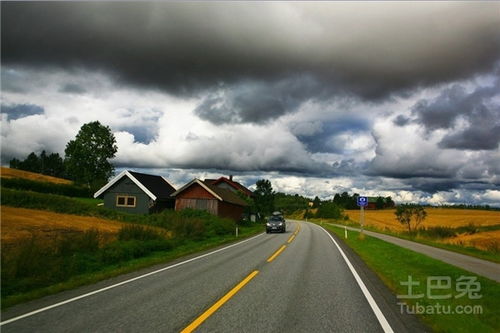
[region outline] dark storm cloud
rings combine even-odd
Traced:
[[[474,150],[493,150],[498,148],[500,140],[500,124],[492,127],[491,124],[481,127],[475,123],[475,127],[471,127],[463,131],[445,136],[439,144],[441,148],[463,149]]]
[[[451,179],[447,180],[443,180],[428,178],[417,178],[404,179],[403,183],[411,187],[412,190],[420,191],[432,194],[440,192],[445,192],[455,190],[479,191],[483,191],[492,188],[492,184],[488,182],[476,181],[463,181]]]
[[[464,78],[490,69],[500,53],[498,3],[422,3],[416,6],[411,3],[335,3],[237,2],[178,3],[110,2],[2,2],[2,63],[31,67],[84,68],[108,72],[116,79],[133,85],[159,88],[172,93],[192,95],[204,91],[211,91],[222,82],[233,90],[225,99],[213,94],[200,104],[199,115],[216,123],[231,121],[263,122],[289,111],[304,101],[317,97],[317,92],[310,90],[296,96],[292,93],[274,95],[256,87],[254,93],[241,91],[241,84],[249,80],[276,82],[300,75],[309,75],[325,86],[336,86],[329,92],[353,94],[365,99],[380,99],[408,89]],[[248,100],[258,92],[263,94],[259,103]]]
[[[325,88],[320,82],[309,76],[299,76],[274,82],[254,81],[245,81],[229,86],[223,86],[211,92],[195,109],[195,113],[201,118],[209,121],[215,124],[230,123],[264,123],[281,116],[289,112],[293,112],[309,99],[320,100],[331,96],[331,88]]]
[[[153,126],[136,125],[138,126],[125,126],[120,128],[121,131],[124,131],[129,133],[133,135],[134,137],[134,141],[139,143],[148,144],[155,139],[159,130]]]
[[[347,117],[322,123],[320,130],[313,134],[309,135],[297,135],[297,137],[306,147],[309,152],[314,153],[331,153],[340,154],[344,153],[344,142],[334,139],[338,135],[347,132],[359,133],[360,132],[368,131],[370,127],[370,123],[365,119],[361,119],[353,117],[348,118]]]
[[[64,93],[77,94],[83,94],[87,92],[87,90],[79,85],[78,84],[68,83],[61,87],[59,91]]]
[[[412,114],[417,117],[415,121],[423,126],[429,131],[433,131],[439,129],[447,129],[449,132],[438,145],[442,148],[446,148],[476,150],[492,150],[497,148],[500,141],[500,102],[493,100],[500,96],[500,80],[496,80],[493,85],[477,87],[474,91],[468,92],[463,86],[455,85],[448,89],[442,92],[439,96],[432,100],[421,100],[412,108]],[[456,127],[459,121],[466,122],[466,129],[453,131]]]
[[[8,115],[9,120],[14,120],[22,118],[33,115],[38,115],[44,113],[44,108],[37,105],[29,104],[17,104],[15,105],[1,105],[1,113]]]
[[[403,115],[398,115],[393,121],[394,124],[401,127],[404,126],[405,126],[410,123],[410,118],[407,117]]]

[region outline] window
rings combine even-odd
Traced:
[[[116,199],[116,206],[119,207],[136,207],[136,197],[134,196],[127,196],[123,195],[121,196],[117,196]]]

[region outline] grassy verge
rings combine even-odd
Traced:
[[[1,308],[4,309],[14,305],[81,286],[91,284],[96,282],[158,264],[164,264],[184,256],[206,250],[243,239],[259,233],[263,231],[262,225],[253,225],[239,228],[239,237],[237,238],[233,235],[220,235],[197,241],[193,240],[184,241],[181,245],[177,246],[165,251],[156,251],[146,256],[139,258],[121,262],[116,264],[111,264],[98,270],[74,276],[64,281],[48,286],[42,288],[38,288],[8,296],[2,296]]]
[[[98,199],[82,197],[76,197],[72,199],[74,199],[79,201],[90,205],[97,206],[98,204],[102,204],[104,202],[102,199]]]
[[[386,230],[382,230],[369,226],[365,226],[364,229],[371,231],[396,237],[443,249],[459,253],[494,262],[500,263],[500,253],[484,251],[473,247],[467,247],[458,245],[442,243],[429,239],[418,237],[410,237],[409,235],[402,233],[397,233]],[[359,223],[351,221],[324,219],[310,219],[311,222],[320,222],[340,224],[356,228],[360,228]],[[482,230],[496,230],[497,226],[491,226],[489,227],[481,227]]]
[[[359,238],[359,232],[349,231],[348,239],[344,239],[344,229],[325,224],[326,228],[332,231],[342,238],[385,283],[396,295],[416,295],[423,294],[421,298],[413,299],[404,298],[400,300],[417,308],[409,308],[417,311],[418,316],[435,331],[442,332],[500,332],[500,283],[487,279],[445,263],[372,237],[367,236],[363,239]],[[463,285],[459,285],[461,276],[477,278],[474,283],[480,282],[480,299],[471,299],[469,293],[460,297]],[[429,291],[428,278],[443,277],[451,281],[451,285],[445,284],[439,290],[431,286]],[[409,292],[408,286],[400,284],[409,280],[409,276],[421,285],[413,285],[413,292]],[[482,313],[476,314],[458,314],[454,311],[465,310],[478,310],[482,308]],[[436,295],[446,296],[451,294],[451,298],[443,299],[432,299]],[[440,314],[436,308],[436,304],[442,306]],[[446,314],[448,307],[453,313]],[[404,305],[398,305],[405,311]]]

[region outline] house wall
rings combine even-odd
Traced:
[[[140,188],[127,177],[124,177],[121,179],[105,192],[103,196],[104,202],[104,207],[128,213],[144,214],[149,214],[150,200],[151,200],[148,195],[143,192]],[[136,196],[136,207],[116,207],[116,197],[120,195]]]
[[[200,198],[209,199],[214,199],[213,195],[211,194],[201,186],[199,184],[195,183],[192,185],[177,196],[179,199],[179,197],[187,199],[196,199]]]
[[[219,203],[217,199],[208,199],[200,198],[196,199],[190,198],[181,198],[177,197],[175,205],[175,210],[179,211],[180,210],[188,208],[201,210],[205,210],[214,215],[217,215],[218,211],[218,205]]]
[[[218,216],[229,218],[235,221],[239,221],[241,219],[242,215],[244,212],[244,207],[236,205],[226,202],[219,202],[219,207]]]

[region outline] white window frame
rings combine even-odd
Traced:
[[[137,204],[137,200],[136,196],[124,195],[117,195],[115,205],[116,203],[116,207],[122,207],[135,208]],[[128,200],[129,198],[133,198],[134,200],[134,204],[132,205],[128,205]],[[120,197],[125,199],[125,204],[122,204],[124,205],[118,203]]]

